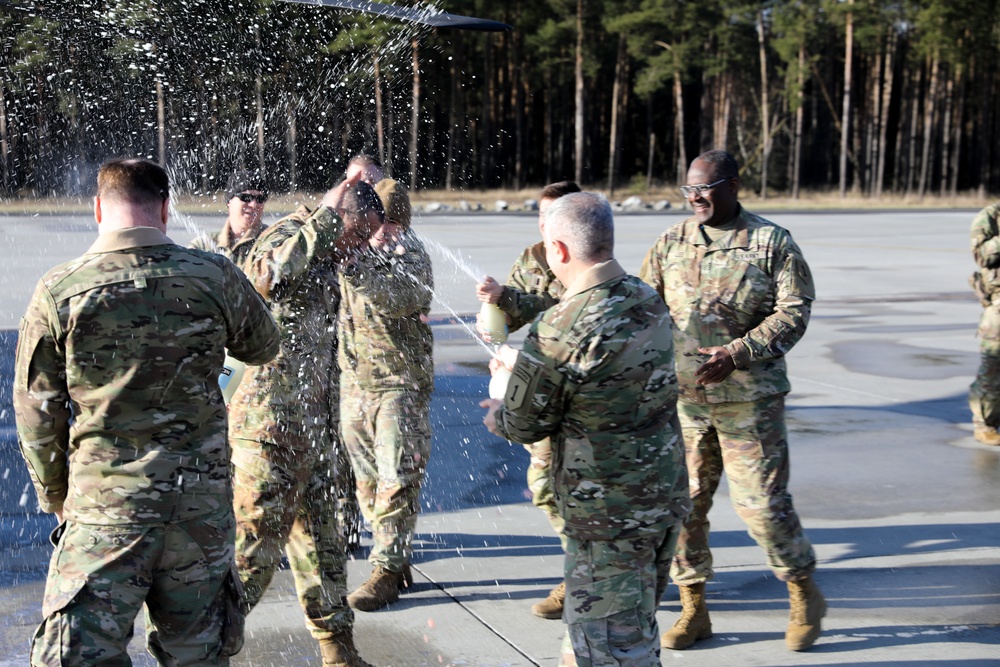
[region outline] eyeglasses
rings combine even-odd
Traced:
[[[680,186],[679,189],[682,194],[686,199],[694,195],[701,197],[705,195],[717,186],[730,179],[727,177],[710,184],[701,184]]]
[[[257,202],[262,204],[266,202],[268,198],[268,194],[261,194],[255,195],[247,193],[238,193],[233,196],[245,203],[250,203],[256,200]]]

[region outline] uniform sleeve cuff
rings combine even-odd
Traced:
[[[501,294],[496,305],[504,312],[509,312],[515,307],[514,299],[515,293],[509,286],[505,285],[502,288]]]
[[[730,353],[736,369],[744,370],[749,367],[751,359],[748,351],[745,345],[741,339],[737,339],[723,347]]]

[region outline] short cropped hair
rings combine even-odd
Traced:
[[[358,165],[364,167],[374,166],[382,170],[382,166],[378,160],[372,156],[367,154],[358,154],[351,159],[348,164],[351,165]]]
[[[360,181],[345,191],[342,202],[344,208],[354,210],[361,214],[371,211],[375,211],[380,220],[385,220],[385,212],[384,207],[380,198],[373,187],[364,181]]]
[[[545,232],[549,239],[559,240],[566,244],[572,256],[581,260],[596,263],[613,258],[614,239],[613,215],[607,199],[599,193],[583,192],[566,194],[557,200],[547,209]]]
[[[723,150],[716,149],[708,151],[698,156],[695,160],[711,165],[716,178],[720,179],[725,178],[735,178],[739,176],[739,166],[733,155]]]
[[[159,165],[151,161],[140,159],[113,159],[106,162],[100,167],[97,177],[97,194],[102,200],[115,201],[137,205],[160,204],[169,197],[169,178],[165,170]]]
[[[558,199],[568,194],[582,192],[580,187],[575,181],[560,181],[546,185],[541,192],[540,199],[549,199],[553,200]]]

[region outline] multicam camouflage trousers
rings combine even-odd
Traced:
[[[528,487],[532,495],[532,504],[545,512],[549,521],[560,540],[564,551],[566,550],[566,539],[564,535],[565,522],[559,514],[555,502],[551,473],[552,451],[550,438],[546,438],[536,443],[523,445],[530,456],[530,461],[526,476]]]
[[[231,439],[234,468],[234,505],[237,521],[236,544],[236,561],[245,591],[248,610],[253,610],[269,585],[285,551],[291,568],[300,604],[305,614],[307,628],[318,641],[353,628],[353,612],[347,604],[346,555],[342,534],[337,523],[336,464],[330,453],[319,447],[305,450],[293,450],[274,444]]]
[[[815,570],[814,551],[803,530],[787,487],[790,469],[784,413],[784,395],[778,395],[751,402],[704,404],[678,402],[678,412],[683,432],[693,509],[684,523],[679,537],[671,576],[677,585],[691,585],[712,579],[712,556],[709,547],[709,511],[723,471],[727,476],[732,504],[747,526],[750,534],[766,553],[768,565],[781,581],[803,579]]]
[[[986,307],[981,318],[979,329],[980,345],[980,365],[974,382],[970,388],[969,402],[974,424],[991,426],[995,428],[1000,427],[1000,308],[991,305]]]
[[[234,522],[229,506],[213,514],[179,522],[96,526],[66,522],[51,559],[43,604],[44,619],[33,637],[30,662],[32,666],[91,665],[131,665],[127,646],[132,637],[135,619],[145,602],[148,650],[161,665],[226,665],[243,644],[243,620],[239,600],[239,583],[234,574],[233,555]]]
[[[578,540],[567,535],[564,571],[567,586],[564,615],[568,628],[563,644],[562,664],[583,667],[660,667],[660,644],[659,633],[655,615],[661,595],[665,589],[678,532],[677,526],[661,533],[625,540],[603,541]]]
[[[419,510],[419,494],[430,453],[431,439],[429,420],[429,391],[367,391],[343,381],[342,386],[341,419],[342,435],[350,456],[355,475],[358,500],[362,514],[372,527],[373,545],[369,560],[372,564],[397,573],[410,561],[412,540]]]

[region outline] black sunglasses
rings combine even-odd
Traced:
[[[266,202],[268,198],[268,194],[263,194],[255,195],[247,193],[238,193],[233,195],[235,197],[239,199],[245,203],[249,203],[255,200],[262,204]]]

